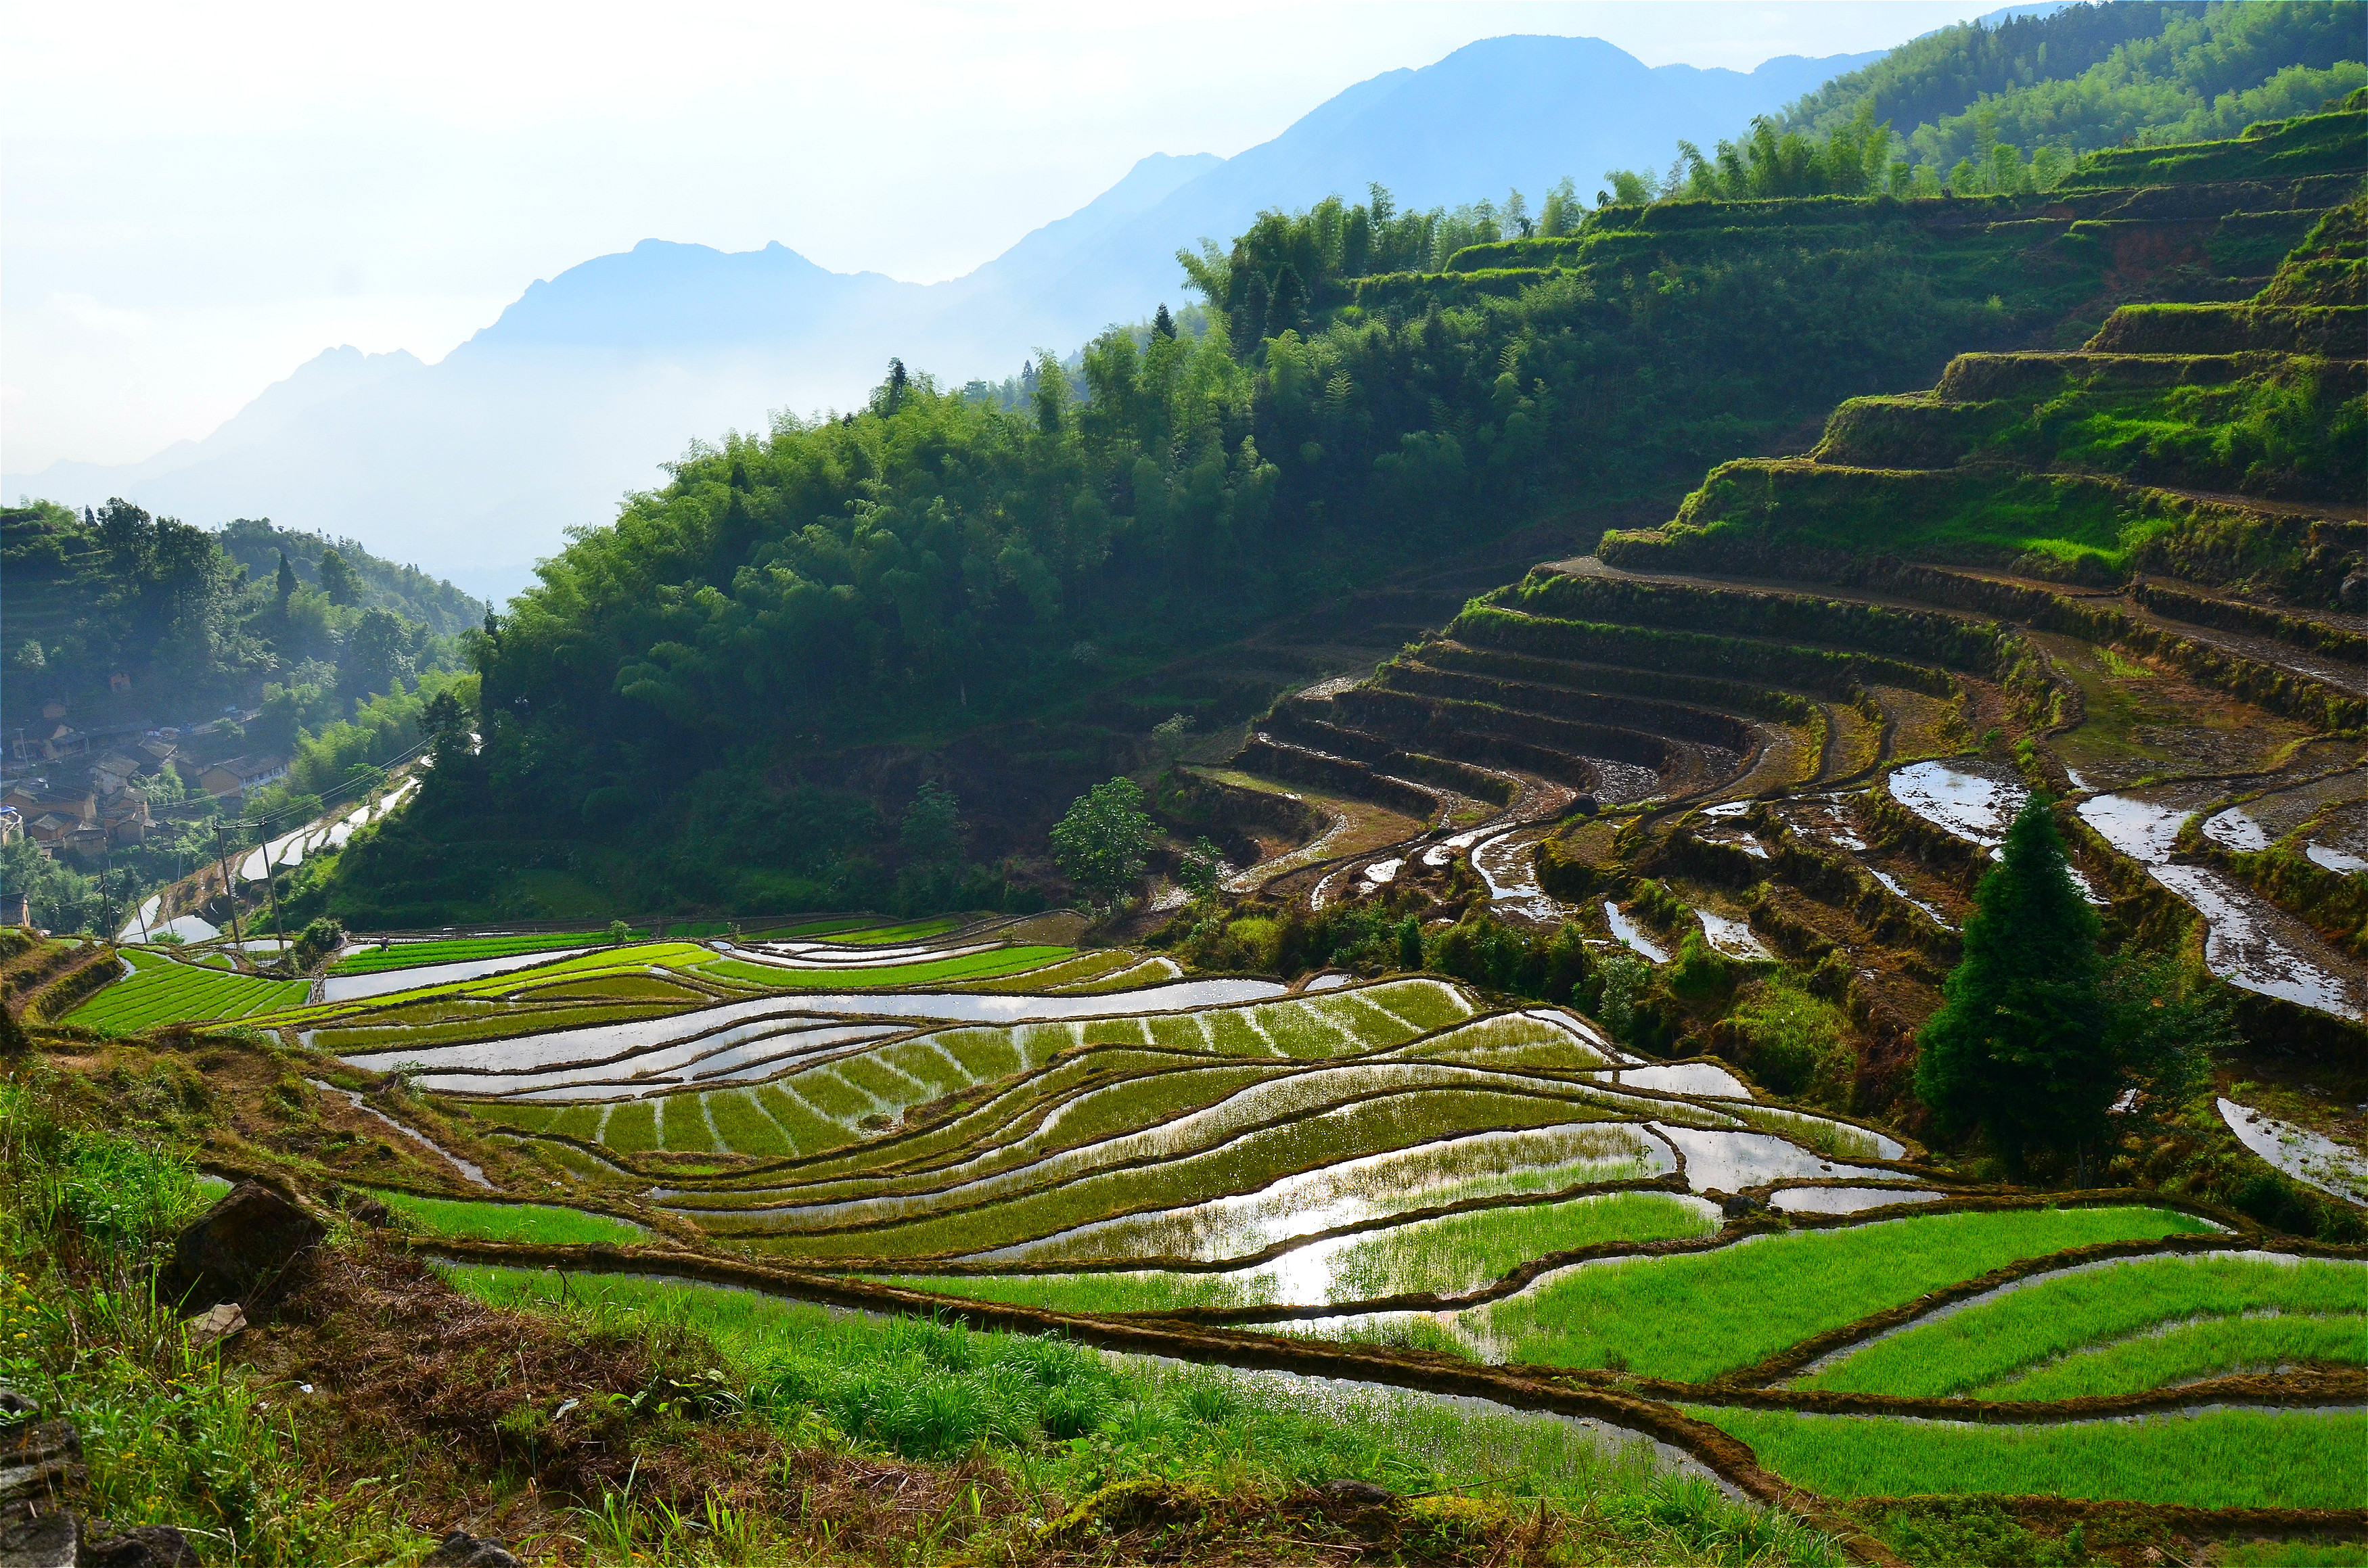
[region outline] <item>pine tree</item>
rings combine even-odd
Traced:
[[[1154,337],[1172,340],[1177,336],[1177,330],[1171,314],[1163,301],[1158,307],[1152,324]]]
[[[1963,960],[1945,983],[1943,1005],[1921,1031],[1916,1091],[1947,1131],[1979,1128],[2010,1175],[2020,1179],[2034,1149],[2071,1149],[2098,1135],[2121,1081],[2098,947],[2100,923],[2075,883],[2046,797],[2035,795],[2009,829],[2001,858],[1981,881],[1964,933]]]
[[[276,585],[278,608],[282,617],[286,616],[290,599],[299,587],[299,581],[285,551],[279,551],[279,564]]]

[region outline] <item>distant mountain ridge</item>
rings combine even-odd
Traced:
[[[495,598],[516,590],[572,525],[606,523],[622,494],[660,482],[659,464],[727,428],[761,428],[772,411],[852,403],[894,355],[948,381],[1007,374],[1038,347],[1069,349],[1105,326],[1186,301],[1173,254],[1205,236],[1225,241],[1265,207],[1295,208],[1381,182],[1409,206],[1453,205],[1523,187],[1534,197],[1565,174],[1590,187],[1602,169],[1665,157],[1675,138],[1728,135],[1877,55],[1780,58],[1748,73],[1677,65],[1650,68],[1602,40],[1517,36],[1472,43],[1428,67],[1387,72],[1336,95],[1272,140],[1233,157],[1151,155],[1085,209],[1040,228],[965,278],[926,287],[872,273],[834,274],[778,243],[744,254],[654,239],[533,283],[499,317],[438,363],[336,348],[300,368],[203,441],[179,443],[142,463],[115,467],[69,463],[0,478],[0,491],[87,505],[118,494],[197,522],[250,516],[357,540]]]

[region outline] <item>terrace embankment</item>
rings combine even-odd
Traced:
[[[1829,1102],[1878,1109],[1897,1096],[1977,882],[2011,812],[2033,789],[2055,795],[2078,871],[2116,938],[2188,949],[2234,988],[2253,1061],[2306,1062],[2325,1117],[2341,1122],[2368,1066],[2359,867],[2368,863],[2368,199],[2311,159],[2360,143],[2368,117],[2356,108],[2280,125],[2212,153],[2242,179],[2111,194],[2082,187],[2029,220],[2036,246],[2133,244],[2146,222],[2180,222],[2225,277],[2216,295],[2111,309],[2083,347],[1960,356],[1928,392],[1848,401],[1807,455],[1724,463],[1659,528],[1611,530],[1593,553],[1554,562],[1471,602],[1356,684],[1334,681],[1279,703],[1253,725],[1236,767],[1379,801],[1423,825],[1395,844],[1360,843],[1268,890],[1316,902],[1360,895],[1452,918],[1478,897],[1515,922],[1577,922],[1593,941],[1664,960],[1695,934],[1731,956],[1778,959],[1848,1016],[1856,1066],[1827,1080]],[[1698,1016],[1679,1037],[1782,1078],[1749,1024]],[[1637,229],[1675,240],[1698,215],[1678,208],[1637,215]],[[2291,153],[2293,178],[2258,177]]]

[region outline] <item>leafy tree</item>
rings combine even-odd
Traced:
[[[1121,776],[1097,786],[1074,801],[1049,835],[1055,860],[1061,870],[1096,903],[1110,905],[1137,884],[1144,871],[1156,828],[1142,809],[1143,790],[1130,778]]]
[[[1980,881],[1964,930],[1964,958],[1944,983],[1942,1006],[1921,1031],[1916,1082],[1918,1095],[1949,1131],[1978,1127],[2009,1174],[2020,1179],[2036,1149],[2070,1150],[2097,1137],[2122,1082],[2098,946],[2099,920],[2074,881],[2047,796],[2036,793],[2010,825],[2000,858]]]
[[[2102,987],[2112,1016],[2111,1052],[2129,1080],[2142,1092],[2141,1108],[2155,1115],[2176,1115],[2212,1085],[2214,1059],[2236,1049],[2240,1038],[2225,990],[2173,955],[2129,955],[2107,966]]]
[[[331,604],[343,607],[358,605],[360,597],[360,581],[353,568],[337,551],[332,549],[324,553],[318,566],[321,585]]]
[[[340,674],[340,688],[355,699],[396,689],[416,677],[409,630],[401,619],[384,608],[373,608],[363,611],[347,639]]]
[[[324,916],[312,920],[301,930],[293,948],[294,967],[299,971],[309,970],[323,960],[342,949],[347,939],[347,930],[337,919]]]
[[[1217,890],[1224,867],[1223,849],[1204,836],[1199,838],[1178,859],[1177,881],[1197,900],[1208,898]]]
[[[436,767],[445,768],[470,753],[472,745],[472,721],[466,708],[450,689],[439,691],[427,703],[419,720],[420,728],[430,740],[430,755]]]
[[[1161,722],[1152,729],[1152,751],[1159,758],[1163,770],[1172,770],[1178,757],[1190,743],[1190,737],[1195,722],[1190,715],[1178,712]]]
[[[959,801],[953,790],[936,781],[925,781],[918,788],[901,822],[900,840],[912,863],[934,869],[958,865],[962,858],[964,829],[959,814]]]

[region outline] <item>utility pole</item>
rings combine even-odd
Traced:
[[[238,925],[236,897],[223,855],[222,824],[218,819],[214,824],[214,833],[217,842],[218,868],[222,873],[224,894],[229,905],[229,915],[234,944],[244,947]]]
[[[288,942],[277,896],[274,858],[271,852],[268,824],[267,821],[258,823],[257,829],[263,850],[267,881],[275,930],[280,944],[280,951],[285,951]]]

